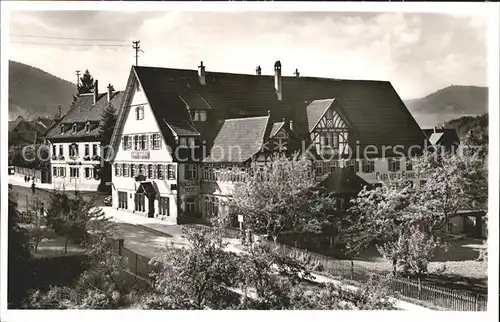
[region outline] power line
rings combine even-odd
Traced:
[[[103,41],[118,42],[118,41],[122,42],[126,42],[128,40],[122,39],[114,39],[94,38],[87,38],[67,37],[46,36],[36,35],[27,35],[15,34],[11,34],[10,37],[32,38],[51,39],[71,40],[92,41]]]
[[[57,43],[39,42],[35,42],[15,41],[10,41],[10,43],[17,44],[31,45],[52,46],[60,46],[81,47],[128,47],[128,45],[114,44],[91,44],[65,43]]]

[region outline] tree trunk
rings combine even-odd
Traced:
[[[396,277],[397,267],[397,260],[394,258],[392,262],[393,268],[393,276]]]

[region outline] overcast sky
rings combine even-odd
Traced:
[[[140,40],[143,51],[139,59],[139,65],[195,69],[202,59],[208,71],[243,73],[254,73],[256,65],[261,65],[263,74],[272,74],[275,60],[281,60],[284,75],[291,75],[297,67],[301,75],[353,79],[390,80],[403,99],[421,97],[451,84],[486,86],[487,79],[486,19],[480,16],[429,14],[376,13],[238,12],[162,12],[61,11],[29,12],[12,12],[10,23],[10,59],[35,66],[62,78],[76,82],[75,70],[88,70],[102,84],[112,83],[117,90],[124,88],[134,57],[131,40]],[[125,45],[120,47],[91,46],[98,44]],[[112,39],[115,41],[98,41],[89,39]],[[86,46],[70,46],[73,44],[86,44]],[[39,36],[33,38],[20,36]]]

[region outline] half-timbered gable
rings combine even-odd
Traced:
[[[335,101],[334,99],[328,99],[313,102],[307,106],[307,114],[310,127],[310,140],[314,146],[315,150],[320,154],[327,153],[335,155],[343,155],[348,153],[348,135],[349,129],[345,122],[333,106]]]

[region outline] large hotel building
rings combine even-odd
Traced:
[[[117,123],[113,133],[112,184],[113,207],[140,215],[176,222],[184,217],[203,219],[224,211],[220,201],[230,197],[234,184],[241,178],[229,169],[245,171],[250,162],[265,163],[276,150],[307,150],[319,181],[326,180],[332,176],[344,176],[336,181],[379,184],[392,178],[405,177],[417,186],[422,182],[414,177],[407,155],[420,152],[428,140],[389,81],[380,81],[331,79],[300,76],[296,69],[293,76],[283,76],[281,63],[277,61],[271,74],[263,76],[260,65],[253,74],[234,74],[207,71],[203,62],[194,70],[133,66],[119,103]],[[83,122],[77,129],[77,133],[86,129]],[[72,129],[61,128],[61,135]],[[334,156],[326,159],[319,157],[326,154]],[[84,141],[81,146],[93,143]]]

